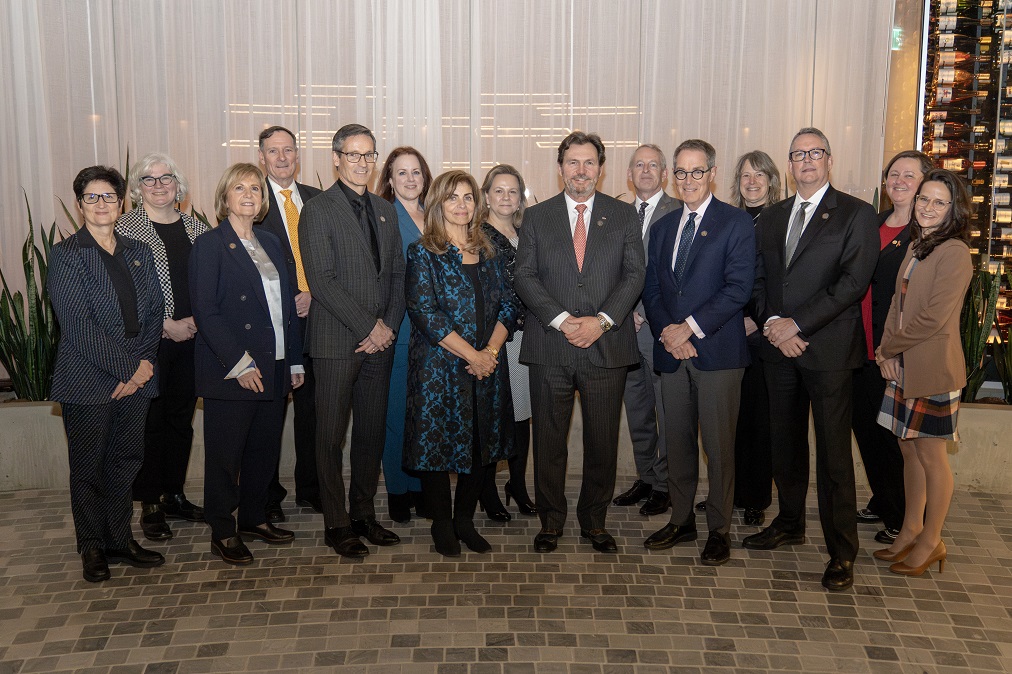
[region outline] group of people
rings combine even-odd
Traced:
[[[379,155],[370,129],[353,123],[336,131],[332,149],[338,180],[324,191],[296,182],[299,153],[294,133],[275,125],[259,135],[259,162],[231,165],[217,184],[214,229],[179,211],[188,184],[171,157],[149,154],[132,170],[129,187],[114,168],[83,169],[73,184],[84,226],[52,249],[48,286],[62,331],[52,397],[62,403],[69,448],[72,508],[85,580],[108,580],[110,562],[157,567],[165,557],[138,544],[131,535],[132,500],[141,501],[141,530],[150,541],[171,539],[170,518],[208,522],[211,552],[232,565],[254,561],[246,542],[289,543],[278,472],[286,399],[293,394],[296,504],[323,513],[325,543],[343,557],[359,558],[401,539],[378,520],[374,503],[382,470],[392,521],[429,518],[435,551],[449,557],[492,549],[473,523],[478,506],[494,521],[511,519],[497,492],[496,465],[508,461],[505,501],[542,520],[532,548],[544,554],[556,550],[567,520],[568,432],[577,391],[583,416],[583,461],[577,513],[581,536],[602,553],[618,551],[606,521],[609,506],[641,503],[644,516],[671,512],[670,521],[643,542],[657,551],[698,539],[694,508],[705,511],[707,537],[700,562],[717,566],[728,561],[733,507],[744,507],[744,524],[762,526],[776,483],[780,512],[767,528],[743,539],[743,547],[768,550],[805,541],[809,408],[814,416],[819,514],[830,558],[822,583],[830,591],[851,587],[858,542],[851,427],[857,436],[875,498],[862,513],[883,517],[886,548],[875,553],[898,573],[917,574],[946,555],[940,535],[952,490],[944,441],[955,437],[959,390],[965,382],[957,319],[972,269],[968,251],[969,199],[962,181],[916,152],[900,153],[886,169],[886,189],[894,208],[878,219],[871,206],[830,186],[830,143],[818,128],[798,131],[787,155],[798,194],[783,201],[776,162],[759,150],[738,158],[730,204],[716,199],[717,153],[706,140],[686,140],[674,150],[671,173],[680,202],[663,191],[670,171],[660,147],[640,145],[627,167],[636,195],[631,205],[597,191],[606,151],[598,135],[574,131],[557,148],[561,194],[527,208],[524,178],[509,164],[491,168],[481,186],[464,170],[432,176],[423,154],[410,146],[393,149],[380,171],[378,195],[368,191]],[[203,509],[183,493],[197,396],[204,399],[205,476]],[[623,399],[639,480],[613,500]],[[699,440],[707,458],[708,497],[696,504]],[[534,500],[526,488],[527,456],[533,436]],[[348,484],[343,469],[345,434],[352,419]],[[128,186],[135,208],[121,215]]]

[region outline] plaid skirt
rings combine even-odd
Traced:
[[[902,389],[896,382],[888,382],[877,421],[879,425],[891,430],[899,439],[907,439],[928,437],[958,440],[957,421],[960,390],[931,396],[911,399],[904,398]]]

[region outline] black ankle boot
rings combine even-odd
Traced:
[[[434,545],[437,552],[445,557],[459,557],[461,553],[460,545],[454,530],[454,526],[452,520],[446,519],[433,520],[430,530]]]
[[[388,494],[388,503],[389,515],[392,520],[399,523],[408,523],[411,519],[411,510],[412,500],[410,494],[391,494]]]
[[[488,541],[479,534],[475,528],[473,520],[466,520],[454,519],[453,526],[457,538],[462,542],[472,551],[478,553],[486,553],[491,551],[491,546]]]

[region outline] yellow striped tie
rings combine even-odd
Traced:
[[[287,228],[289,235],[296,265],[297,279],[299,290],[304,292],[309,290],[301,255],[299,243],[298,227],[299,219],[299,211],[291,198],[292,190],[286,189],[279,192],[285,197],[284,208]]]

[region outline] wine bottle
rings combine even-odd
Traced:
[[[968,18],[978,18],[990,16],[993,10],[993,2],[986,0],[979,2],[972,0],[938,0],[936,7],[938,14],[951,15]]]
[[[969,36],[970,37],[976,37],[978,28],[982,30],[989,30],[993,29],[995,23],[993,18],[973,18],[964,16],[952,15],[933,15],[929,22],[931,32],[950,32]]]
[[[941,168],[958,173],[962,173],[972,169],[975,171],[986,169],[988,163],[984,160],[975,160],[972,162],[965,158],[936,158],[934,163]]]
[[[1001,155],[995,157],[994,162],[995,170],[1004,171],[1012,171],[1012,156],[999,156]]]
[[[975,98],[983,99],[988,96],[988,91],[970,90],[949,86],[942,86],[936,87],[933,99],[931,105],[947,105],[969,101]]]
[[[964,65],[971,65],[975,63],[984,63],[989,64],[992,60],[992,54],[985,54],[977,56],[967,52],[949,49],[939,50],[936,55],[937,59],[937,63],[940,67]]]
[[[992,187],[999,189],[1004,189],[1010,187],[1009,175],[1004,173],[1000,173],[995,175],[992,182]]]
[[[950,66],[948,67],[942,67],[938,69],[935,80],[936,84],[968,88],[973,85],[975,80],[978,88],[983,87],[987,87],[990,83],[990,73],[986,71],[982,71],[976,74],[970,71]]]
[[[1012,201],[1012,195],[1008,192],[994,192],[993,204],[996,206],[1009,206]]]
[[[958,122],[946,121],[937,121],[930,124],[932,138],[950,138],[961,139],[970,132],[971,127],[967,124]]]
[[[948,156],[957,156],[970,151],[985,152],[991,152],[991,143],[986,141],[973,143],[954,140],[936,139],[924,144],[922,150],[926,154],[937,157]]]
[[[930,124],[940,121],[953,121],[958,119],[965,120],[973,116],[981,114],[981,109],[965,108],[954,108],[938,107],[929,102],[928,107],[933,109],[927,110],[925,116],[925,123]]]

